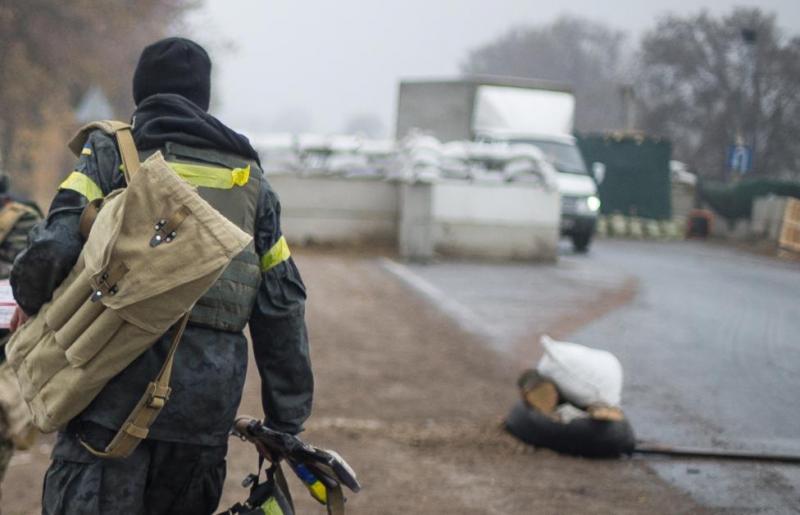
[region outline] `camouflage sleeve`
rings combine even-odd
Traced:
[[[0,244],[0,278],[8,278],[10,274],[11,265],[18,254],[26,248],[28,235],[35,225],[41,218],[37,213],[31,211],[23,214],[17,221],[4,240]]]
[[[57,193],[51,204],[48,216],[48,220],[59,214],[62,210],[79,211],[89,202],[103,197],[112,191],[125,185],[124,176],[121,170],[121,162],[114,137],[99,131],[94,131],[89,135],[78,160],[72,172],[68,174],[60,185]]]
[[[280,204],[277,196],[264,181],[258,207],[255,236],[256,250],[260,257],[262,272],[262,280],[250,320],[250,328],[256,361],[262,382],[262,402],[268,425],[275,429],[296,434],[302,430],[302,424],[310,416],[314,386],[305,320],[305,287],[280,229]]]
[[[27,247],[16,257],[10,276],[10,280],[16,301],[27,314],[32,315],[38,312],[42,305],[50,300],[54,291],[66,277],[76,262],[83,246],[83,240],[79,231],[79,221],[82,210],[89,201],[103,197],[114,189],[124,185],[124,175],[119,171],[120,161],[113,138],[99,131],[91,133],[72,172],[65,178],[51,204],[47,218],[33,227],[29,234]]]

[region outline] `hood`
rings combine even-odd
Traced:
[[[557,175],[559,191],[564,196],[570,196],[583,197],[597,194],[597,190],[596,185],[593,179],[587,175],[579,174],[575,174],[559,172]]]
[[[258,155],[245,136],[234,131],[191,101],[177,94],[157,94],[149,97],[141,102],[132,116],[133,134],[137,147],[142,150],[163,148],[168,141],[197,148],[209,148],[233,154],[258,161]]]

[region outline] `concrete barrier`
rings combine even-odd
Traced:
[[[283,232],[289,241],[302,244],[316,243],[335,244],[369,243],[394,244],[397,238],[397,227],[399,215],[399,191],[397,183],[376,179],[364,179],[316,176],[287,175],[268,175],[268,180],[280,197],[282,208],[281,219]]]
[[[431,183],[419,183],[402,186],[400,230],[398,246],[402,256],[412,259],[428,259],[437,254],[495,259],[555,260],[557,256],[560,214],[560,197],[558,193],[522,183],[443,181]]]
[[[556,260],[559,236],[560,200],[559,193],[521,182],[469,182],[462,180],[443,180],[432,183],[409,183],[372,179],[291,175],[268,175],[268,180],[280,197],[282,208],[281,218],[283,233],[291,243],[305,244],[314,243],[345,245],[363,243],[396,244],[402,256],[412,259],[429,259],[439,254],[461,257],[531,260]]]
[[[753,236],[758,237],[777,242],[779,238],[784,217],[784,214],[788,198],[774,195],[756,198],[753,204],[750,229]]]
[[[728,222],[722,216],[717,216],[712,227],[712,236],[723,239],[745,241],[760,241],[773,243],[777,245],[781,230],[787,198],[773,195],[756,198],[753,203],[750,219],[741,219],[734,222]]]
[[[671,186],[671,202],[673,219],[686,220],[692,210],[695,206],[695,185],[683,182],[672,181]]]

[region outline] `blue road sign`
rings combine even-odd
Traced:
[[[727,162],[729,170],[740,174],[744,174],[750,172],[752,167],[752,150],[749,146],[741,145],[730,145],[728,152],[728,157]]]

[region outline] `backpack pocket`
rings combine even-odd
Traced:
[[[84,301],[73,315],[55,331],[55,338],[60,347],[65,350],[71,347],[78,339],[83,337],[90,328],[107,308],[101,302],[92,302],[87,295]]]
[[[54,331],[61,329],[82,306],[83,301],[88,300],[92,292],[92,288],[89,282],[86,270],[81,266],[80,272],[76,274],[78,277],[68,277],[63,284],[64,292],[55,291],[54,297],[44,314],[46,325]],[[82,266],[82,259],[78,264]]]
[[[106,309],[101,312],[70,346],[66,348],[65,355],[66,360],[74,367],[80,367],[84,365],[97,355],[116,334],[124,322],[122,318],[111,309]],[[88,302],[88,304],[99,305],[103,308],[101,303],[96,303]]]

